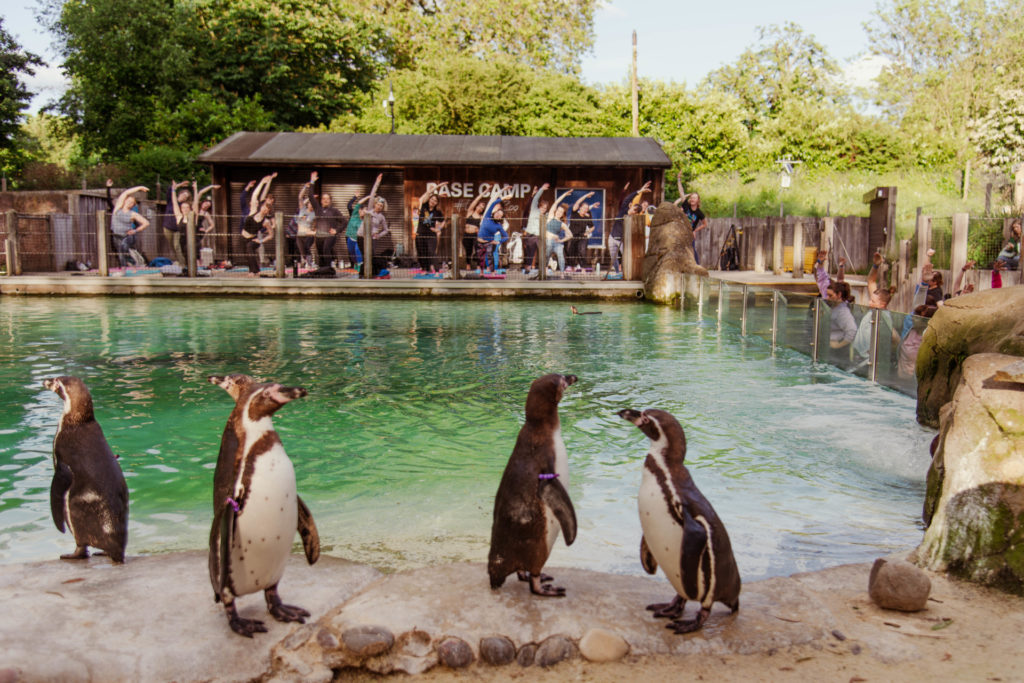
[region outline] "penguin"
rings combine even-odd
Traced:
[[[297,529],[301,537],[307,562],[311,565],[319,559],[319,536],[310,510],[297,494],[294,469],[272,424],[271,417],[282,405],[307,394],[306,389],[271,383],[260,383],[246,375],[235,374],[224,376],[209,376],[208,381],[225,389],[237,402],[223,432],[214,479],[214,513],[209,546],[209,572],[215,600],[223,603],[231,629],[240,635],[252,638],[254,633],[268,631],[261,620],[240,618],[234,603],[236,597],[263,590],[269,612],[277,621],[303,623],[310,613],[300,607],[283,604],[277,589]]]
[[[721,602],[735,612],[739,609],[740,577],[726,529],[711,505],[697,488],[684,464],[687,446],[683,429],[674,416],[662,410],[650,409],[640,412],[626,408],[617,414],[636,425],[652,442],[645,459],[639,497],[639,514],[643,533],[640,546],[641,563],[647,574],[655,574],[659,564],[678,595],[670,602],[648,605],[654,616],[671,618],[668,628],[680,634],[698,631],[708,618],[714,601]],[[687,599],[699,602],[700,608],[695,620],[681,620]]]
[[[53,445],[54,476],[50,493],[51,514],[58,530],[63,534],[67,525],[76,541],[75,553],[60,555],[61,559],[72,560],[89,558],[89,546],[100,549],[118,564],[124,562],[128,531],[128,490],[123,473],[94,416],[92,398],[84,382],[75,376],[61,376],[43,381],[44,388],[56,393],[63,400],[63,411]]]
[[[488,570],[492,590],[499,588],[510,573],[516,572],[520,581],[529,581],[531,593],[542,596],[560,597],[565,595],[565,588],[549,585],[553,578],[541,572],[561,529],[566,545],[571,545],[576,538],[577,526],[574,508],[568,494],[568,466],[566,450],[560,431],[558,405],[565,389],[578,381],[575,375],[548,374],[535,380],[530,387],[525,408],[526,419],[505,469],[495,499]]]

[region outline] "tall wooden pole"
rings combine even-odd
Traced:
[[[632,34],[632,54],[631,87],[632,121],[632,135],[639,138],[639,108],[638,89],[637,66],[637,37],[635,29]]]

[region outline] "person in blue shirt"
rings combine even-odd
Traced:
[[[504,214],[502,201],[503,190],[508,189],[495,186],[491,199],[486,208],[477,235],[477,261],[481,268],[493,272],[497,266],[497,252],[500,245],[508,240],[508,235],[503,226]]]

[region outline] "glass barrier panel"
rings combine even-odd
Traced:
[[[770,343],[772,338],[773,318],[773,300],[774,290],[770,288],[748,286],[747,295],[747,318],[746,329],[748,335],[755,335],[764,339]]]
[[[743,285],[724,283],[722,294],[722,311],[720,319],[724,323],[730,324],[739,328],[742,326],[743,306]]]
[[[816,296],[779,292],[778,330],[776,344],[811,356],[813,352],[814,326],[814,312],[816,304],[820,299]]]
[[[917,395],[917,387],[915,371],[916,360],[922,337],[930,319],[924,317],[890,311],[895,336],[891,363],[887,364],[880,360],[875,379],[881,384],[897,390],[912,397]],[[879,346],[882,346],[880,336]]]

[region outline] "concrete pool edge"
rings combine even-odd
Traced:
[[[936,647],[945,648],[956,662],[1010,627],[999,615],[1024,615],[1024,599],[930,573],[933,598],[926,611],[910,614],[880,610],[866,596],[870,564],[846,565],[746,584],[736,616],[717,605],[702,632],[677,637],[643,609],[648,602],[667,600],[673,593],[665,580],[555,567],[549,570],[570,595],[562,600],[530,597],[526,585],[512,579],[497,591],[490,591],[482,563],[465,563],[409,570],[385,576],[372,568],[325,555],[311,568],[298,554],[292,556],[280,588],[285,602],[302,606],[314,614],[307,625],[281,624],[268,618],[260,595],[247,596],[239,601],[241,616],[265,619],[270,632],[249,640],[232,634],[208,584],[205,551],[189,551],[128,559],[126,566],[114,567],[103,557],[80,563],[53,561],[6,565],[0,582],[0,598],[7,608],[0,622],[0,677],[4,680],[290,680],[330,680],[332,666],[361,666],[375,671],[449,669],[438,665],[437,645],[454,636],[468,645],[475,660],[472,671],[486,672],[493,669],[480,661],[480,638],[499,635],[509,638],[518,649],[559,636],[576,645],[591,628],[607,630],[629,643],[628,661],[641,662],[652,657],[669,657],[683,665],[689,657],[771,656],[791,649],[807,649],[848,665],[898,666],[926,657]],[[356,654],[343,635],[352,629],[370,624],[395,636],[392,648]],[[1012,662],[994,672],[1011,673]],[[971,614],[980,628],[968,628]],[[54,657],[54,645],[60,643],[61,656]],[[521,670],[513,661],[507,673]]]
[[[343,297],[362,296],[512,298],[585,298],[609,300],[636,300],[643,298],[643,283],[638,281],[591,281],[435,280],[396,279],[390,280],[238,278],[232,277],[189,278],[152,276],[129,277],[78,276],[70,274],[0,276],[0,295],[117,295],[140,296],[304,296]]]

